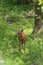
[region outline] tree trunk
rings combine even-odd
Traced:
[[[34,31],[32,32],[37,33],[39,33],[39,30],[41,33],[40,29],[42,29],[41,17],[41,4],[38,3],[40,2],[36,2],[35,5],[35,24]]]

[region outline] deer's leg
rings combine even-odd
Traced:
[[[22,42],[22,44],[22,50],[24,47]]]
[[[21,43],[19,41],[18,48],[19,46],[19,51],[21,51]]]
[[[25,42],[24,44],[24,52],[25,50]]]
[[[23,49],[23,42],[21,40],[21,49]]]

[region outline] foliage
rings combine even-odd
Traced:
[[[37,64],[35,65],[39,64],[37,65],[43,65],[43,33],[39,35],[33,34],[31,34],[33,30],[34,24],[34,18],[28,18],[28,15],[30,11],[30,9],[33,9],[34,12],[33,4],[29,6],[27,5],[13,5],[15,6],[11,5],[11,7],[8,3],[8,5],[2,6],[0,8],[0,65],[32,65]],[[26,32],[27,37],[26,48],[25,49],[25,53],[22,49],[20,53],[18,50],[18,37],[17,39],[16,34],[20,28],[21,30],[23,27],[25,34]],[[14,1],[16,2],[18,0],[8,0],[5,2],[9,1],[8,2],[10,1],[12,3]],[[3,1],[3,4],[5,0],[0,0],[1,4],[2,4]],[[8,20],[12,21],[10,25],[8,22],[10,22]]]

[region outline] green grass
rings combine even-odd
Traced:
[[[39,65],[43,65],[43,34],[41,34],[37,36],[35,34],[31,35],[32,31],[33,31],[34,23],[34,19],[32,18],[26,18],[27,15],[30,9],[31,8],[27,5],[21,6],[17,5],[19,6],[15,5],[15,6],[8,7],[10,6],[6,7],[8,6],[4,7],[5,6],[1,7],[0,8],[0,53],[1,51],[0,56],[0,60],[2,56],[2,61],[4,57],[4,60],[5,64],[3,63],[2,65],[32,65],[30,64],[35,63]],[[18,39],[19,38],[15,37],[15,35],[18,31],[20,29],[24,29],[24,31],[26,34],[28,38],[26,44],[26,46],[25,53],[22,49],[20,53],[18,50]],[[13,22],[10,24],[5,20],[7,19],[4,19],[5,15],[9,15],[8,16],[9,19],[11,17]]]

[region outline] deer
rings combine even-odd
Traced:
[[[24,31],[22,30],[24,29],[20,30],[17,34],[18,40],[18,44],[19,50],[20,52],[22,48],[25,52],[25,48],[27,37]]]

